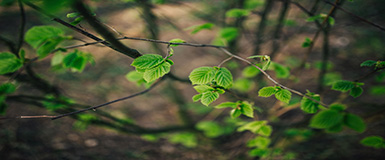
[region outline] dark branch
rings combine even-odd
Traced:
[[[91,16],[90,12],[83,3],[79,0],[74,3],[74,7],[84,18],[97,32],[111,44],[111,47],[128,56],[134,59],[142,55],[136,50],[126,46],[117,40],[116,39],[112,33],[98,20],[92,15]]]

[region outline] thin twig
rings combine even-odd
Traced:
[[[50,119],[54,120],[57,119],[58,119],[63,117],[72,115],[76,114],[90,110],[96,110],[98,108],[112,104],[118,102],[132,98],[146,93],[153,89],[156,86],[163,80],[161,79],[159,79],[159,80],[149,87],[149,88],[137,93],[121,98],[105,103],[95,106],[90,107],[85,109],[80,110],[56,116]]]
[[[375,23],[370,21],[355,14],[349,11],[348,11],[341,7],[326,0],[322,0],[326,3],[329,4],[351,16],[356,18],[363,22],[364,22],[373,26],[381,30],[381,31],[385,31],[385,28]]]
[[[259,67],[254,64],[251,62],[241,57],[234,54],[233,54],[227,50],[222,48],[218,48],[228,55],[240,60],[249,64],[250,65],[255,67],[256,68],[263,74],[272,82],[276,85],[282,87],[282,88],[290,91],[291,92],[303,97],[305,97],[313,101],[314,102],[321,104],[321,105],[326,107],[330,105],[328,105],[324,103],[314,99],[300,92],[293,89],[287,87],[281,84],[275,80],[267,73]]]

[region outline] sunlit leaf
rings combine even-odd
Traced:
[[[167,62],[164,62],[151,69],[148,69],[144,72],[143,77],[146,81],[147,82],[151,82],[158,79],[166,74],[170,72],[170,70],[171,64]]]
[[[233,78],[231,72],[227,69],[222,67],[217,70],[215,74],[214,79],[216,81],[217,85],[221,86],[225,88],[229,88],[232,84],[233,82]]]
[[[153,54],[146,54],[137,58],[132,62],[131,66],[133,66],[140,69],[149,69],[155,67],[164,61],[163,57],[159,55]]]
[[[195,69],[190,73],[189,78],[193,85],[194,84],[206,84],[212,82],[214,78],[215,74],[215,69],[212,67],[200,67]]]

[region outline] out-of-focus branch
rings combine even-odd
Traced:
[[[92,15],[91,14],[87,7],[79,0],[74,3],[74,7],[84,18],[102,37],[106,39],[106,40],[111,46],[111,47],[128,56],[134,59],[142,55],[136,50],[126,46],[117,40],[116,39],[112,33],[98,20]]]

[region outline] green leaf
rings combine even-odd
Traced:
[[[353,88],[352,88],[349,94],[350,95],[355,98],[356,98],[362,94],[363,90],[361,87],[357,87],[357,86]]]
[[[209,91],[214,91],[214,88],[207,85],[196,85],[198,86],[194,86],[194,89],[199,93],[203,93]]]
[[[91,55],[90,54],[81,52],[81,51],[76,50],[68,54],[64,57],[62,62],[63,62],[64,67],[73,69],[71,70],[73,71],[82,72],[84,69],[87,63],[88,62],[92,61],[92,57],[90,58]]]
[[[14,72],[18,70],[18,69],[22,67],[22,63],[20,59],[17,58],[14,54],[7,52],[3,52],[1,53],[0,54],[0,74],[4,74]]]
[[[65,16],[68,18],[74,18],[80,16],[81,14],[77,12],[71,12],[73,13],[69,13]]]
[[[231,114],[231,118],[235,118],[239,117],[242,113],[240,109],[236,108],[235,107],[232,111],[231,109],[230,116]]]
[[[248,16],[250,13],[251,12],[245,9],[233,8],[235,9],[231,9],[226,12],[226,17],[239,18],[244,16]]]
[[[275,93],[275,97],[279,100],[287,104],[288,104],[291,99],[291,97],[292,93],[289,91],[285,89],[281,89],[279,90]]]
[[[224,39],[228,42],[233,40],[238,37],[239,33],[238,34],[238,29],[234,27],[226,27],[228,28],[224,28],[219,31],[219,33],[220,37]]]
[[[378,149],[381,148],[385,148],[385,141],[382,137],[378,136],[370,136],[366,137],[360,141],[361,144],[368,147],[373,147]]]
[[[260,73],[260,71],[256,68],[253,66],[249,66],[245,68],[244,68],[242,72],[242,75],[247,78],[251,78],[254,77]]]
[[[232,87],[234,89],[238,90],[242,92],[246,92],[252,90],[254,88],[254,84],[251,80],[242,78],[243,79],[239,79],[235,81],[234,82],[234,83]]]
[[[231,102],[225,102],[218,105],[214,107],[218,109],[223,108],[228,108],[226,107],[236,108],[237,107],[237,103]]]
[[[271,62],[274,72],[275,71],[277,78],[280,78],[285,79],[289,77],[290,76],[290,72],[288,68],[289,67],[286,67],[278,63]]]
[[[195,135],[195,134],[188,132],[181,132],[183,133],[178,133],[170,135],[171,136],[167,139],[172,143],[174,143],[181,144],[186,147],[191,148],[196,147],[198,143],[197,144],[197,139]]]
[[[194,95],[192,98],[193,102],[196,102],[201,99],[202,95],[203,94],[196,94],[198,95]]]
[[[154,54],[146,54],[137,58],[132,62],[131,66],[133,66],[140,69],[150,69],[155,67],[162,63],[164,60],[162,56]]]
[[[168,42],[170,43],[186,43],[186,41],[178,38],[177,39],[173,39]],[[177,46],[180,44],[172,44],[169,46]]]
[[[365,131],[366,127],[366,126],[365,122],[361,119],[362,118],[358,116],[350,113],[347,113],[344,118],[344,124],[350,128],[356,131],[361,133]]]
[[[218,98],[219,98],[219,93],[211,91],[209,91],[202,93],[201,102],[201,103],[207,106]]]
[[[52,38],[48,39],[37,49],[37,53],[40,59],[45,57],[51,53],[62,40],[64,40],[64,39],[60,37],[55,37],[57,38]]]
[[[304,43],[303,41],[302,46],[303,48],[310,47],[310,46],[312,42],[312,40],[310,38],[306,37]]]
[[[240,106],[242,114],[243,114],[248,117],[253,118],[254,116],[254,112],[252,111],[254,111],[252,107],[252,105],[247,102],[242,102]]]
[[[271,141],[270,138],[262,137],[263,136],[259,136],[255,138],[249,141],[248,140],[247,146],[250,147],[256,147],[262,149],[264,149],[268,147]]]
[[[342,122],[343,118],[343,115],[337,111],[333,110],[324,110],[313,116],[311,120],[310,121],[310,127],[320,129],[326,129],[334,126]]]
[[[36,26],[34,27],[33,27],[27,31],[25,37],[25,41],[29,44],[34,48],[36,49],[46,41],[50,39],[54,39],[59,37],[63,37],[64,33],[62,30],[56,27],[50,26]]]
[[[216,80],[217,85],[218,85],[224,88],[228,88],[231,87],[231,86],[233,82],[233,78],[231,73],[228,69],[221,67],[223,68],[219,68],[216,72],[215,76],[214,77],[215,82]]]
[[[143,79],[143,73],[142,73],[135,71],[131,71],[125,75],[125,78],[129,81],[133,82],[137,82]]]
[[[332,89],[335,90],[343,92],[345,92],[355,87],[356,86],[352,83],[354,82],[343,80],[341,80],[336,82],[332,85]]]
[[[75,102],[75,101],[67,97],[62,96],[58,97],[56,97],[52,95],[48,95],[44,97],[48,100],[46,100],[42,101],[42,105],[48,110],[53,111],[60,109],[66,108]],[[81,114],[82,116],[84,115],[82,114]]]
[[[195,34],[202,30],[207,29],[211,29],[215,26],[214,25],[213,23],[204,23],[206,24],[192,26],[187,28],[186,30],[192,30],[191,33],[191,34]]]
[[[305,97],[303,97],[301,101],[301,110],[305,111],[303,112],[312,113],[316,113],[319,109],[319,104]],[[316,100],[320,101],[320,96],[317,94],[311,93],[307,93],[306,95]]]
[[[200,121],[196,126],[197,129],[203,131],[204,135],[210,138],[214,138],[220,136],[224,134],[223,129],[217,122],[211,121]]]
[[[377,62],[372,60],[368,60],[363,62],[359,65],[362,67],[369,67],[374,66]]]
[[[4,83],[0,85],[0,95],[8,94],[12,94],[11,93],[15,92],[16,88],[16,86],[14,84],[10,83]],[[1,100],[0,102],[2,102]]]
[[[336,125],[326,129],[327,132],[332,133],[337,133],[341,131],[342,131],[343,127],[342,123],[339,123]]]
[[[271,134],[273,129],[272,128],[270,125],[265,125],[261,127],[258,131],[258,133],[259,135],[269,137]]]
[[[167,62],[164,62],[153,68],[149,69],[146,70],[143,75],[144,80],[148,83],[160,78],[161,77],[162,77],[166,74],[170,72],[171,64]]]
[[[370,90],[370,94],[375,95],[385,95],[385,86],[371,86]]]
[[[200,67],[195,69],[190,73],[189,78],[193,85],[194,84],[206,84],[212,82],[215,76],[215,69],[212,67]]]
[[[269,156],[270,151],[269,149],[265,149],[255,148],[251,150],[247,153],[252,157],[256,157],[256,156],[264,158]]]
[[[65,56],[64,57],[63,53],[59,52],[60,53],[55,53],[52,58],[51,61],[51,66],[54,66],[62,64],[63,60]]]
[[[258,91],[258,95],[262,97],[269,97],[276,93],[277,91],[276,87],[275,87],[269,86],[271,87],[264,87]]]
[[[337,103],[333,103],[335,104],[331,104],[329,108],[333,110],[340,111],[344,111],[347,107],[345,105]]]
[[[250,122],[245,124],[241,126],[237,129],[238,132],[242,132],[248,130],[254,133],[255,134],[257,134],[261,128],[262,126],[266,125],[267,122],[265,121],[252,121],[254,122]]]

